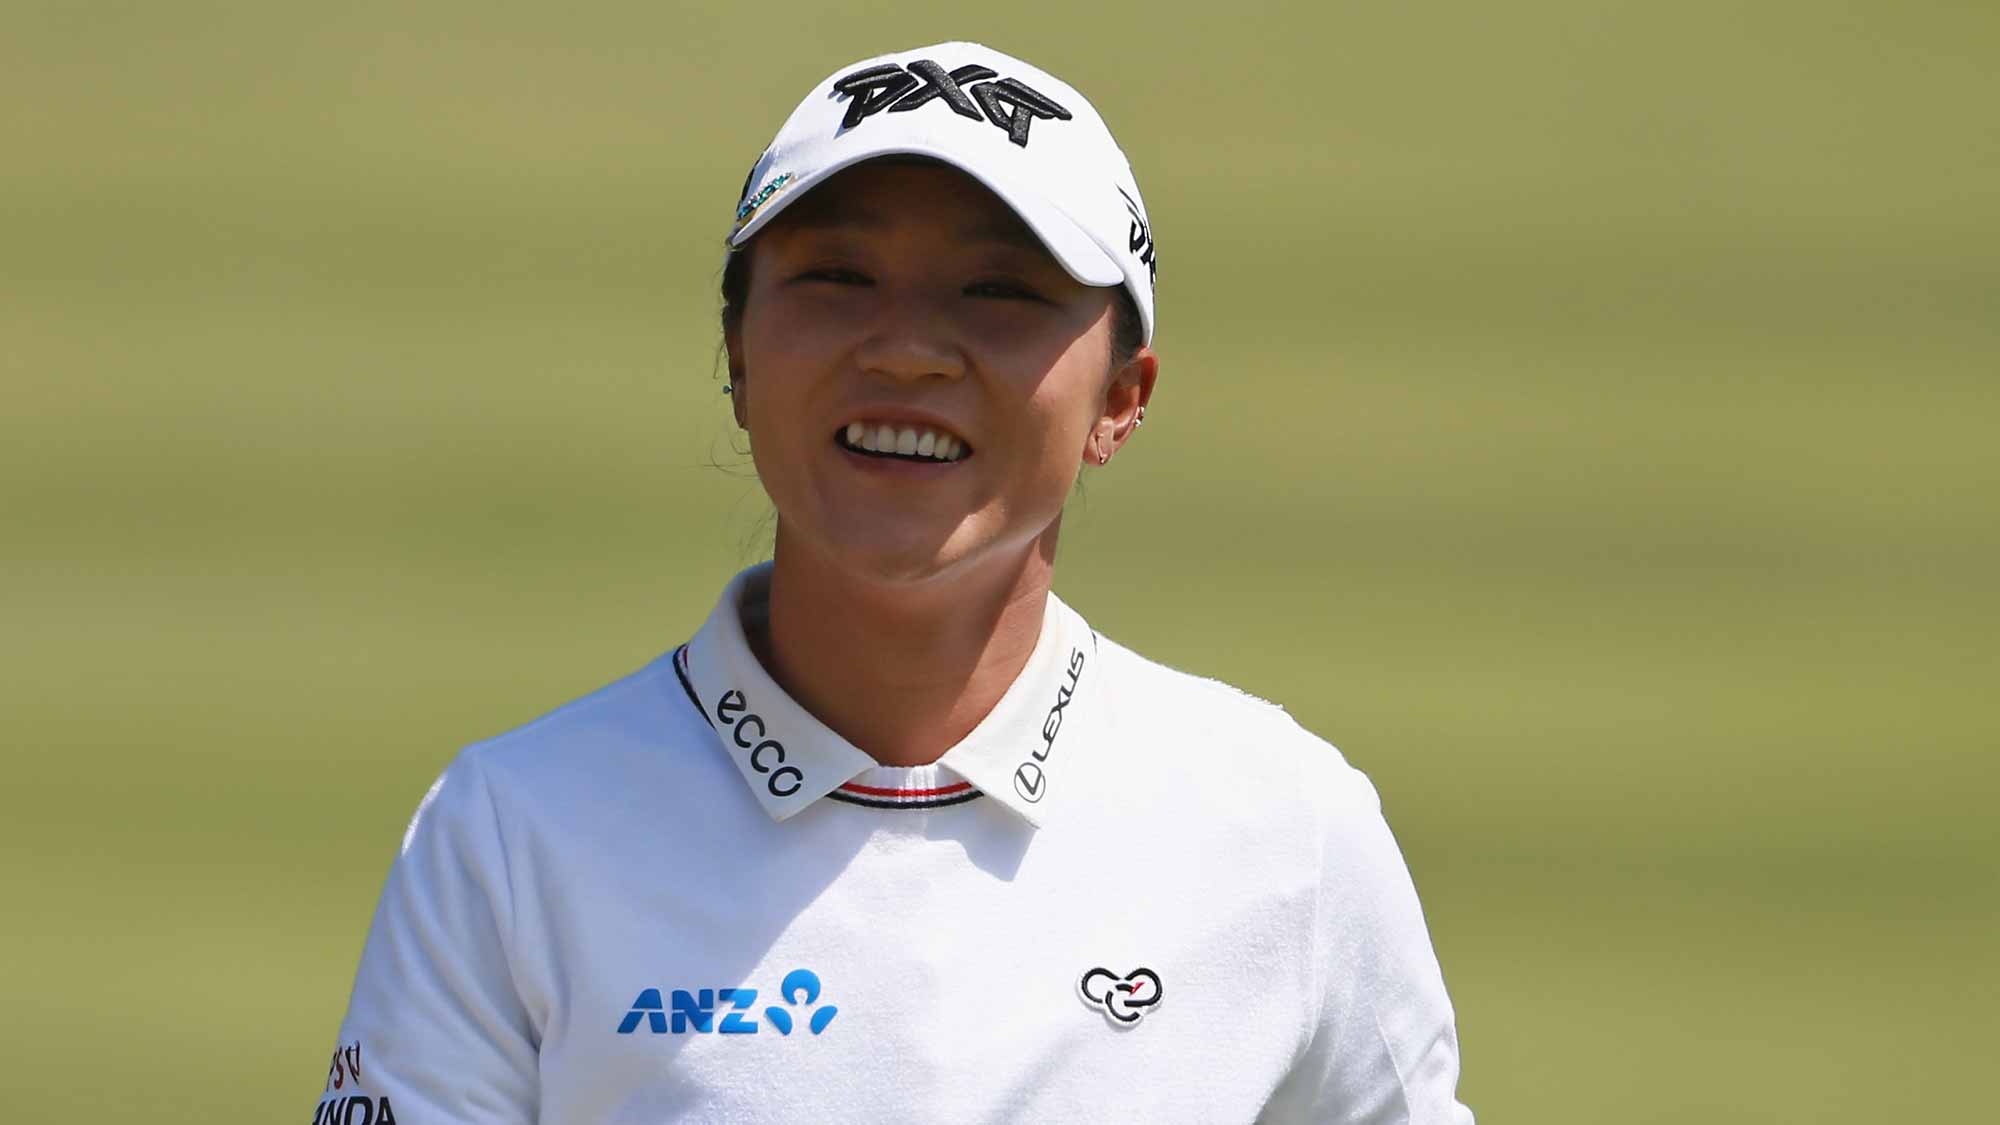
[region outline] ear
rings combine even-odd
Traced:
[[[1090,440],[1082,454],[1087,463],[1096,464],[1116,453],[1133,434],[1143,411],[1150,401],[1158,377],[1159,359],[1149,344],[1140,347],[1129,360],[1113,371],[1106,388],[1101,414],[1093,426]]]
[[[724,339],[732,411],[738,428],[747,430],[747,382],[744,376],[744,368],[741,327],[739,319],[725,326]]]

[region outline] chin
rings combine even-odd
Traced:
[[[968,573],[1004,551],[1004,545],[984,538],[970,520],[947,529],[896,524],[890,521],[839,520],[839,533],[822,539],[818,551],[843,572],[875,585],[932,583]]]
[[[951,549],[950,545],[912,543],[903,545],[869,543],[848,545],[839,555],[842,567],[858,577],[877,583],[911,584],[928,582],[946,577],[964,568],[969,560],[969,552]]]
[[[807,504],[802,517],[786,518],[780,505],[778,536],[800,563],[845,575],[849,581],[879,587],[928,585],[934,588],[960,580],[980,584],[978,575],[1018,570],[1059,526],[1061,507],[1056,505],[1046,521],[1007,519],[1005,509],[985,506],[969,511],[884,511],[868,504],[822,503]]]

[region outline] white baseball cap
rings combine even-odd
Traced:
[[[1096,110],[1074,87],[1027,63],[974,42],[949,42],[871,58],[841,69],[816,86],[794,110],[746,178],[728,245],[742,247],[768,222],[820,182],[861,161],[893,154],[926,157],[952,165],[977,179],[1015,211],[1069,274],[1089,286],[1125,285],[1138,308],[1145,342],[1153,340],[1156,257],[1149,220],[1129,163]]]

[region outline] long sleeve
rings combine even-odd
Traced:
[[[1382,814],[1375,788],[1359,773],[1351,773],[1346,797],[1333,804],[1325,832],[1315,951],[1320,978],[1320,1012],[1308,1044],[1268,1104],[1262,1120],[1350,1125],[1472,1125],[1473,1115],[1456,1097],[1459,1063],[1455,1018],[1406,864]]]
[[[473,759],[462,754],[427,793],[404,838],[374,916],[314,1122],[347,1125],[517,1125],[536,1121],[538,1097],[538,1035],[519,996],[510,964],[511,905],[506,854],[490,792]]]

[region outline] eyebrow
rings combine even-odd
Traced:
[[[961,230],[957,236],[964,242],[997,242],[1023,249],[1044,253],[1049,253],[1041,240],[1021,221],[1007,223],[986,223]]]
[[[820,231],[878,231],[889,225],[885,216],[874,210],[832,207],[798,208],[800,213],[791,217],[798,228]],[[1021,221],[979,222],[959,229],[954,235],[960,243],[999,243],[1021,249],[1044,253],[1048,252],[1041,240]]]

